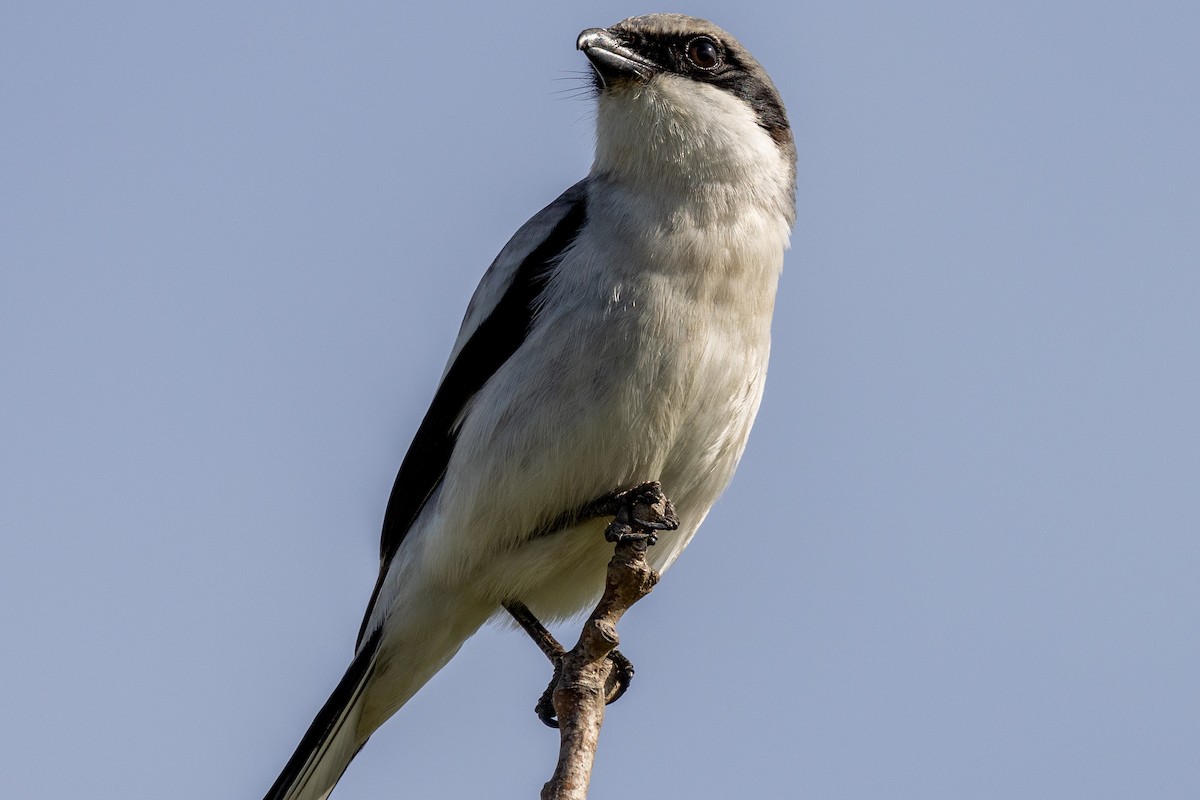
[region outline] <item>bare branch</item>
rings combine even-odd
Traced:
[[[554,776],[542,789],[541,800],[585,800],[607,701],[618,686],[611,655],[618,643],[616,623],[632,605],[650,592],[660,577],[645,560],[652,534],[632,531],[630,526],[619,520],[610,525],[608,537],[617,542],[614,556],[608,566],[605,591],[599,603],[584,625],[577,645],[563,657],[561,674],[553,693],[553,705],[559,722],[560,738],[560,753]]]

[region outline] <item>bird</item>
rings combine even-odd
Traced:
[[[598,599],[613,546],[604,540],[605,521],[584,513],[598,501],[656,480],[677,511],[678,527],[661,533],[648,555],[652,566],[663,571],[679,556],[735,473],[762,398],[777,287],[795,218],[796,148],[784,104],[766,71],[733,36],[707,20],[679,14],[651,14],[580,32],[575,45],[589,61],[596,104],[594,161],[588,174],[522,225],[487,269],[469,303],[435,395],[400,466],[383,518],[379,575],[361,626],[353,660],[268,793],[265,800],[325,800],[370,735],[412,697],[482,625],[516,604],[541,620],[569,620]]]

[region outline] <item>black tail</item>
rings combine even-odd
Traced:
[[[266,795],[265,800],[322,800],[328,796],[354,756],[365,743],[368,733],[359,738],[358,724],[363,693],[373,673],[381,632],[377,631],[364,642],[338,685],[317,715],[276,781]]]

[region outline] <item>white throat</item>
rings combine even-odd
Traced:
[[[715,212],[754,207],[761,212],[781,215],[790,225],[793,215],[794,167],[785,152],[758,123],[755,113],[744,101],[717,87],[666,73],[655,77],[647,84],[602,93],[599,99],[596,156],[591,172],[639,192],[664,193],[712,205]]]

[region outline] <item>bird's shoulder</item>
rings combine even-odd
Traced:
[[[521,270],[535,251],[551,246],[564,246],[570,242],[552,242],[555,232],[565,220],[582,215],[587,203],[589,178],[584,178],[565,190],[559,197],[535,214],[518,229],[501,250],[483,275],[469,302],[457,337],[447,362],[446,371],[450,369],[466,344],[513,286]]]

